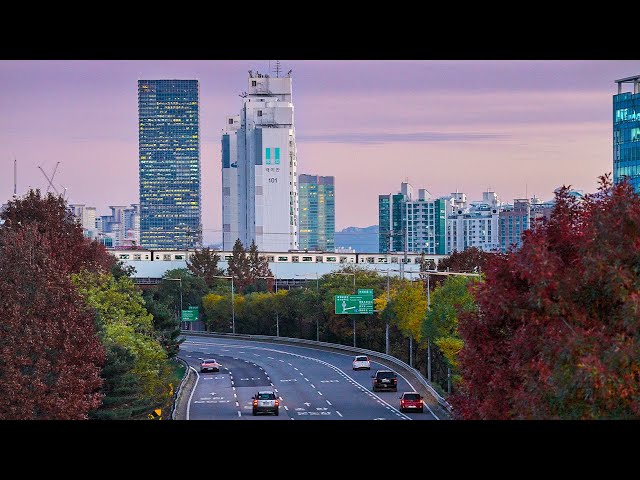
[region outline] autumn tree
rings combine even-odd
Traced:
[[[207,247],[205,247],[200,250],[196,250],[187,261],[187,269],[194,275],[203,279],[210,289],[219,284],[221,280],[215,277],[224,275],[223,270],[217,266],[221,258],[218,252]]]
[[[487,261],[495,255],[495,253],[486,252],[476,247],[469,247],[462,251],[453,251],[449,256],[442,259],[437,266],[438,271],[464,272],[467,273],[479,273],[484,272],[487,264]]]
[[[274,278],[267,278],[269,277],[273,277],[273,274],[269,267],[268,261],[266,257],[260,255],[254,239],[247,253],[249,270],[249,275],[252,280],[252,285],[254,285],[254,289],[257,291],[261,290],[260,285],[266,285],[265,290],[273,291]]]
[[[549,220],[524,233],[522,247],[517,251],[493,257],[485,266],[485,281],[474,288],[478,311],[459,317],[459,333],[465,344],[459,355],[462,380],[459,392],[451,401],[458,417],[468,419],[620,419],[640,417],[640,345],[638,341],[640,298],[640,198],[627,181],[613,186],[609,175],[601,176],[599,190],[578,200],[568,193],[570,187],[563,187],[556,193],[555,206]]]
[[[69,273],[77,273],[84,269],[92,271],[109,271],[116,262],[115,257],[108,252],[103,245],[96,241],[84,237],[81,225],[62,196],[49,193],[43,197],[39,189],[31,189],[25,196],[10,200],[0,216],[5,222],[1,228],[16,231],[27,225],[35,225],[38,232],[47,238],[52,247],[50,253],[61,269]]]
[[[234,287],[237,292],[242,293],[247,286],[252,282],[250,265],[247,253],[240,239],[237,239],[232,250],[232,255],[228,262],[227,275],[234,277]]]
[[[30,218],[19,213],[14,202],[10,210],[11,225],[0,227],[0,310],[3,316],[0,329],[0,419],[51,419],[70,420],[87,418],[88,412],[100,405],[102,396],[99,390],[102,383],[100,372],[106,355],[96,333],[93,315],[85,310],[83,302],[66,274],[68,257],[58,253],[57,237],[33,220],[18,224],[15,218]]]

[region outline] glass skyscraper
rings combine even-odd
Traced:
[[[628,179],[636,192],[640,193],[640,75],[616,80],[618,87],[618,94],[613,96],[613,175],[614,183],[619,183],[624,177]],[[627,83],[633,84],[633,92],[622,92],[623,85]]]
[[[323,251],[335,251],[335,218],[334,177],[300,174],[299,179],[299,241],[300,249]]]
[[[201,244],[202,233],[201,222],[201,182],[200,159],[199,104],[199,80],[174,80],[138,80],[139,136],[139,187],[140,209],[140,244],[143,248],[181,250],[195,247]]]

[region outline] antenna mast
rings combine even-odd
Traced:
[[[275,73],[277,78],[278,78],[281,71],[281,65],[279,60],[276,60],[275,63]]]
[[[13,194],[14,198],[17,197],[17,160],[14,155],[14,192]]]

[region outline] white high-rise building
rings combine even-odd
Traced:
[[[248,82],[248,91],[243,93],[243,106],[239,116],[226,118],[227,124],[222,136],[223,220],[223,250],[230,250],[238,237],[247,248],[254,239],[260,251],[285,251],[298,249],[298,224],[297,151],[295,142],[294,111],[292,100],[292,80],[290,73],[283,77],[250,72]]]

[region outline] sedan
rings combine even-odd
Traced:
[[[220,368],[220,364],[214,359],[201,359],[200,370],[201,373],[206,371],[219,372]]]

